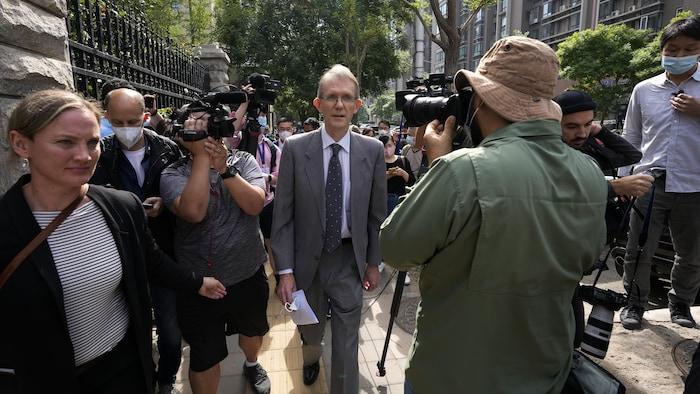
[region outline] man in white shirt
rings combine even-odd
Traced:
[[[321,77],[314,105],[324,116],[324,126],[317,130],[292,136],[286,140],[277,184],[272,232],[272,248],[280,278],[276,293],[283,303],[293,303],[292,291],[303,289],[311,306],[321,323],[299,327],[303,342],[303,380],[306,385],[314,384],[318,376],[326,313],[330,302],[332,339],[331,393],[356,394],[359,390],[358,339],[362,302],[362,289],[369,291],[376,288],[379,278],[378,266],[381,260],[378,235],[379,227],[386,216],[386,170],[382,142],[350,131],[351,119],[362,105],[357,79],[345,66],[335,65]]]
[[[631,214],[623,281],[629,298],[628,305],[621,313],[621,322],[626,329],[639,329],[649,293],[651,261],[664,225],[667,221],[671,233],[676,254],[671,276],[671,289],[668,295],[671,321],[685,327],[695,327],[695,322],[690,311],[700,285],[700,153],[700,70],[698,66],[700,55],[700,16],[696,15],[690,18],[675,22],[665,29],[661,36],[662,62],[665,72],[642,82],[635,86],[629,103],[623,136],[644,155],[634,170],[634,174],[648,173],[654,175],[656,179],[650,192],[637,200],[636,205],[642,215],[650,214],[646,244],[639,247],[640,234],[643,230],[644,220],[636,211]]]

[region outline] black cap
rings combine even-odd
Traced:
[[[319,122],[316,118],[312,117],[308,117],[303,123],[305,124],[309,124],[317,128],[320,127],[320,123]]]
[[[596,110],[596,104],[590,95],[582,91],[568,90],[553,98],[552,100],[558,104],[561,108],[563,116],[573,113],[592,110]]]

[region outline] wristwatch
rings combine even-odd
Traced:
[[[238,174],[238,171],[234,165],[227,165],[226,170],[220,173],[221,178],[225,180],[226,179],[234,177]]]

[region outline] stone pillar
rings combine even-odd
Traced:
[[[6,191],[23,171],[19,162],[11,157],[7,137],[7,126],[9,114],[20,99],[30,93],[40,90],[53,88],[62,89],[72,89],[73,83],[68,47],[66,21],[67,9],[66,0],[0,0],[0,112],[0,195]]]
[[[218,87],[229,84],[228,69],[230,62],[229,56],[220,48],[218,43],[211,44],[205,44],[198,48],[197,55],[199,58],[198,62],[206,67],[209,75],[209,83],[207,87],[208,90],[224,91],[229,91],[228,87],[215,89]]]

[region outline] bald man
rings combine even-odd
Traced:
[[[163,170],[183,156],[175,143],[143,127],[145,107],[143,96],[135,90],[123,88],[110,91],[104,99],[105,116],[112,125],[114,133],[102,139],[101,143],[102,153],[90,184],[109,185],[117,189],[130,191],[142,200],[146,214],[149,219],[149,227],[158,244],[169,256],[174,258],[173,243],[175,219],[172,213],[163,206],[160,194],[160,177]],[[158,393],[171,393],[176,374],[180,366],[181,350],[181,334],[177,323],[175,305],[175,293],[171,290],[151,285],[151,293],[158,335],[159,360],[158,365]]]

